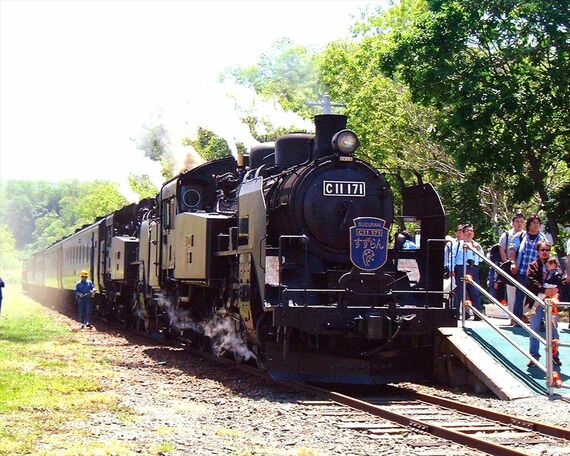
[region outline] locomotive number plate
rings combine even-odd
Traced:
[[[349,196],[362,197],[366,196],[365,182],[347,181],[328,181],[324,180],[323,183],[323,196]]]

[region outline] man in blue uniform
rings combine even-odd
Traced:
[[[81,280],[76,283],[75,290],[78,306],[79,321],[81,322],[81,330],[85,327],[91,328],[90,322],[91,318],[92,302],[95,291],[94,284],[88,278],[88,273],[85,269],[80,272]]]
[[[465,260],[466,266],[466,273],[472,277],[474,282],[479,283],[479,266],[480,260],[479,256],[469,250],[464,250],[464,245],[466,244],[484,254],[483,250],[480,244],[473,239],[475,234],[474,229],[472,225],[467,224],[463,226],[463,240],[460,241],[454,258],[455,264],[454,268],[455,278],[457,285],[457,304],[461,303],[464,299],[463,294],[463,271],[464,255],[466,256]],[[484,312],[482,304],[479,290],[470,283],[466,283],[466,289],[470,301],[475,309],[482,313]],[[481,318],[475,314],[474,319],[479,321]],[[457,308],[459,311],[459,304]]]

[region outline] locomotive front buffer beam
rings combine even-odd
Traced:
[[[393,309],[385,308],[356,307],[340,308],[329,306],[300,306],[298,307],[274,307],[273,312],[273,326],[278,327],[292,327],[304,332],[317,335],[335,335],[352,334],[363,336],[368,340],[386,340],[392,337],[397,329],[400,328],[399,335],[416,336],[433,334],[449,314],[449,310],[442,307],[405,307]]]

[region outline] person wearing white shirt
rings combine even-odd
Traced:
[[[459,241],[459,247],[454,258],[454,271],[457,284],[457,298],[458,302],[463,301],[463,264],[465,255],[466,269],[466,273],[472,277],[475,282],[479,284],[480,278],[479,269],[480,257],[472,251],[464,248],[465,243],[483,255],[484,253],[481,245],[474,240],[475,231],[472,225],[464,225],[463,232],[464,237],[463,241]],[[478,310],[482,313],[483,309],[481,303],[480,291],[471,284],[469,282],[466,286],[468,297],[474,308]],[[476,320],[481,318],[475,316]]]
[[[455,263],[455,257],[458,251],[460,242],[463,240],[463,224],[459,224],[456,228],[455,233],[456,237],[450,241],[452,243],[447,243],[445,247],[444,254],[444,264],[449,273],[450,281],[450,288],[453,292],[457,286],[454,269]],[[459,301],[456,295],[453,301],[453,306],[455,310],[459,308]]]
[[[516,213],[512,219],[512,228],[502,234],[499,240],[500,255],[502,263],[503,263],[509,260],[508,252],[509,244],[516,234],[524,231],[525,223],[525,216],[521,213]],[[516,297],[516,287],[505,281],[508,309],[513,313]]]

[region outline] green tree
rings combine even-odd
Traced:
[[[52,210],[35,221],[35,229],[33,235],[34,240],[30,246],[30,250],[37,251],[45,248],[67,235],[70,234],[72,227],[65,227],[62,219],[60,215],[53,211]]]
[[[329,44],[319,58],[319,74],[322,82],[334,101],[342,103],[351,128],[358,134],[361,144],[357,154],[385,172],[395,190],[396,202],[400,201],[398,188],[420,181],[431,181],[444,197],[444,202],[450,223],[467,220],[484,220],[483,211],[479,204],[479,192],[464,193],[466,174],[458,169],[454,160],[433,134],[440,114],[439,110],[415,103],[408,88],[403,84],[384,75],[378,69],[381,56],[389,49],[391,36],[398,30],[402,30],[427,11],[426,2],[419,0],[405,0],[387,11],[379,11],[376,15],[366,17],[353,28],[361,37],[359,41],[341,40]]]
[[[21,255],[17,252],[15,247],[16,243],[15,239],[7,225],[1,223],[0,228],[0,275],[7,284],[13,284],[20,281],[21,273]]]
[[[58,239],[73,232],[77,227],[94,221],[96,217],[105,215],[128,204],[124,197],[119,192],[118,184],[104,181],[81,182],[75,180],[60,182],[28,181],[8,181],[2,191],[5,197],[0,204],[0,213],[2,220],[13,237],[16,250],[30,249],[35,250],[46,247]]]
[[[296,45],[288,38],[283,38],[273,44],[269,51],[261,55],[257,63],[251,66],[234,68],[226,72],[224,76],[231,78],[240,84],[253,89],[261,96],[270,99],[277,99],[283,109],[295,112],[305,118],[311,118],[318,110],[307,105],[307,101],[314,101],[320,98],[324,90],[319,81],[317,70],[317,54],[304,46]]]
[[[139,195],[139,198],[142,199],[156,196],[158,192],[157,188],[152,182],[149,176],[145,174],[140,175],[134,174],[129,174],[128,179],[129,183],[132,190]]]
[[[441,111],[436,129],[439,139],[453,155],[462,170],[475,182],[488,185],[498,178],[519,203],[531,203],[536,196],[540,208],[546,211],[552,233],[556,237],[558,216],[552,202],[562,187],[568,188],[570,153],[570,92],[568,82],[569,69],[570,12],[567,0],[517,0],[495,1],[455,0],[428,0],[429,11],[392,36],[393,42],[382,56],[380,67],[389,75],[398,77],[410,87],[413,100]]]
[[[66,228],[72,230],[82,225],[92,223],[96,217],[106,215],[128,204],[128,201],[119,193],[118,184],[104,181],[91,181],[78,183],[77,190],[73,193],[69,193],[61,199],[61,215],[63,223]]]
[[[209,130],[202,127],[198,127],[195,141],[187,137],[183,142],[183,144],[187,144],[193,146],[196,151],[204,160],[208,161],[221,158],[231,154],[231,150],[228,145],[227,141]]]
[[[275,141],[278,137],[290,132],[295,131],[299,132],[299,129],[293,126],[285,127],[277,127],[268,119],[264,117],[259,117],[251,113],[244,113],[241,118],[241,121],[248,127],[249,131],[253,138],[260,142],[264,142]]]
[[[35,228],[35,221],[39,218],[51,211],[59,212],[60,208],[60,200],[63,195],[63,190],[57,183],[40,181],[9,181],[2,187],[2,193],[4,197],[0,199],[0,213],[1,219],[9,228],[15,239],[16,245],[16,249],[22,249],[32,241]]]

